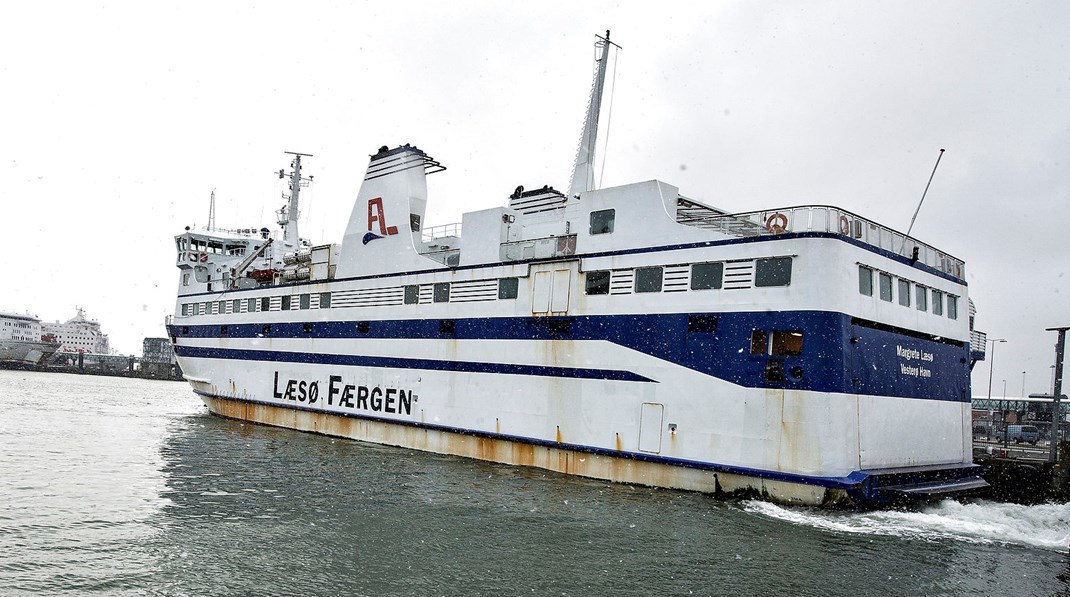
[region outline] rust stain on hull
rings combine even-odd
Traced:
[[[369,442],[466,457],[506,464],[541,468],[561,473],[632,484],[696,491],[713,494],[740,492],[757,492],[767,499],[784,503],[818,505],[841,499],[840,492],[821,487],[678,466],[548,446],[542,446],[510,440],[341,416],[325,413],[303,411],[240,400],[202,395],[202,399],[213,414],[253,422]]]

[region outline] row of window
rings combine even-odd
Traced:
[[[514,299],[518,298],[519,279],[515,277],[503,278],[498,280],[498,299]],[[433,303],[444,303],[450,301],[451,282],[448,282],[433,283],[432,296]],[[405,285],[403,290],[404,294],[403,301],[404,304],[419,304],[420,285]]]
[[[254,298],[181,304],[181,316],[187,316],[264,311],[271,311],[271,297]],[[755,260],[753,286],[758,287],[774,287],[791,285],[792,257],[779,257]],[[690,265],[690,290],[722,289],[725,281],[725,262],[707,262]],[[633,292],[638,293],[662,292],[666,266],[652,266],[634,269]],[[331,307],[331,292],[313,294],[285,295],[281,297],[280,310],[312,308],[313,297],[318,297],[316,308],[322,309]],[[589,295],[604,295],[610,293],[611,270],[593,270],[585,273],[585,292]],[[515,277],[497,279],[497,298],[504,300],[517,299],[519,291],[519,279]],[[435,303],[446,303],[451,301],[451,282],[438,282],[431,286],[431,300]],[[421,284],[403,286],[402,304],[420,304]]]
[[[904,278],[894,277],[890,274],[859,264],[859,293],[866,296],[874,296],[874,274],[877,275],[878,296],[882,301],[891,302],[897,300],[900,305],[907,307],[915,306],[918,311],[931,311],[935,315],[944,315],[946,306],[946,316],[950,319],[957,319],[958,313],[958,297],[947,293],[918,284]]]
[[[221,314],[246,312],[270,311],[272,298],[266,295],[265,297],[191,303],[185,303],[181,305],[181,316]],[[280,310],[302,310],[312,308],[313,297],[317,298],[317,309],[331,308],[331,292],[325,292],[312,294],[308,293],[296,295],[284,295],[280,297]]]
[[[768,287],[789,286],[791,281],[792,257],[776,257],[778,258],[757,259],[755,262],[754,287]],[[691,264],[690,290],[722,289],[724,281],[724,262],[708,262]],[[638,267],[634,270],[633,292],[638,293],[662,292],[664,276],[664,266]],[[594,270],[585,273],[585,294],[590,295],[602,295],[610,293],[611,270]]]

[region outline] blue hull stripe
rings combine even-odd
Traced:
[[[271,323],[266,334],[263,324],[172,325],[167,329],[177,340],[179,356],[218,355],[214,358],[244,358],[273,361],[272,354],[283,354],[287,360],[386,367],[429,368],[440,370],[652,381],[625,371],[563,367],[411,360],[393,361],[370,361],[369,357],[247,351],[193,352],[182,343],[185,338],[397,339],[567,341],[600,341],[610,343],[747,388],[770,388],[964,402],[969,402],[969,345],[927,339],[911,332],[867,324],[840,313],[817,311],[790,311],[782,312],[702,313],[703,321],[691,321],[691,314],[618,315],[546,318],[520,317],[449,319],[451,332],[443,333],[440,319],[363,321],[323,321]],[[798,331],[804,334],[801,354],[751,354],[752,331]],[[292,317],[314,317],[315,311],[294,311]],[[707,323],[700,331],[689,331],[691,323]],[[779,370],[779,376],[769,376],[770,366]],[[504,361],[509,355],[495,355]]]
[[[183,357],[275,362],[285,362],[384,368],[522,375],[567,378],[639,382],[654,382],[654,380],[626,371],[601,369],[557,367],[500,363],[487,363],[404,358],[257,350],[247,350],[178,346],[175,353]]]

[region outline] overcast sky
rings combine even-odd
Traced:
[[[993,395],[1020,395],[1024,371],[1027,393],[1049,390],[1056,335],[1043,328],[1070,324],[1070,47],[1069,2],[894,2],[382,2],[130,3],[23,2],[6,5],[0,48],[0,155],[7,273],[0,285],[0,310],[32,313],[47,321],[67,320],[79,305],[100,322],[120,353],[140,354],[142,337],[164,335],[163,318],[173,312],[178,273],[172,236],[207,222],[210,192],[216,190],[218,226],[271,226],[284,188],[272,172],[289,165],[284,150],[312,153],[305,170],[316,178],[302,208],[301,233],[315,242],[340,242],[369,155],[381,146],[412,142],[449,168],[429,179],[428,225],[456,222],[464,211],[503,205],[516,185],[567,187],[590,84],[594,34],[609,30],[623,49],[616,64],[609,128],[602,187],[660,178],[685,194],[736,212],[802,204],[834,204],[905,232],[941,147],[947,149],[912,235],[965,260],[978,328],[1009,341],[996,350]],[[986,393],[989,363],[974,371],[974,394]]]

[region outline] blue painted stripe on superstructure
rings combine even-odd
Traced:
[[[857,489],[870,475],[863,471],[855,471],[846,476],[825,477],[796,474],[778,471],[668,457],[638,452],[626,452],[580,444],[576,444],[463,428],[356,413],[328,411],[295,404],[281,404],[268,401],[219,395],[194,389],[197,394],[210,397],[290,409],[420,428],[472,436],[511,441],[539,446],[569,450],[587,453],[717,472],[737,474],[757,478],[789,482],[840,489]]]
[[[180,340],[184,338],[296,338],[587,341],[605,341],[745,387],[784,389],[969,402],[969,345],[918,337],[911,332],[854,323],[847,314],[819,311],[699,313],[717,317],[716,330],[711,333],[688,333],[689,314],[616,315],[612,316],[477,318],[453,320],[453,333],[442,334],[439,319],[404,320],[270,323],[270,333],[263,334],[263,324],[226,324],[227,334],[221,334],[221,325],[171,326],[169,332]],[[796,330],[804,332],[802,355],[751,355],[752,330]],[[779,359],[785,373],[783,381],[767,381],[765,372],[770,359]],[[902,352],[917,351],[919,358],[904,358]],[[449,370],[468,371],[460,362]],[[922,354],[931,355],[931,360],[923,360]]]
[[[176,355],[184,357],[275,362],[284,362],[386,368],[520,375],[617,381],[654,382],[650,379],[627,371],[603,369],[559,367],[502,363],[489,363],[406,358],[259,350],[250,350],[179,346],[175,347]]]
[[[774,236],[763,236],[706,241],[588,253],[578,253],[567,257],[543,258],[426,269],[341,278],[331,280],[310,282],[304,281],[245,289],[228,289],[224,291],[179,294],[179,298],[240,293],[301,286],[332,284],[347,282],[461,271],[516,265],[606,257],[732,245],[771,242],[794,239],[817,238],[826,238],[839,240],[959,284],[966,286],[966,281],[925,264],[913,261],[906,257],[841,234],[822,232],[804,232],[800,233],[786,233]]]

